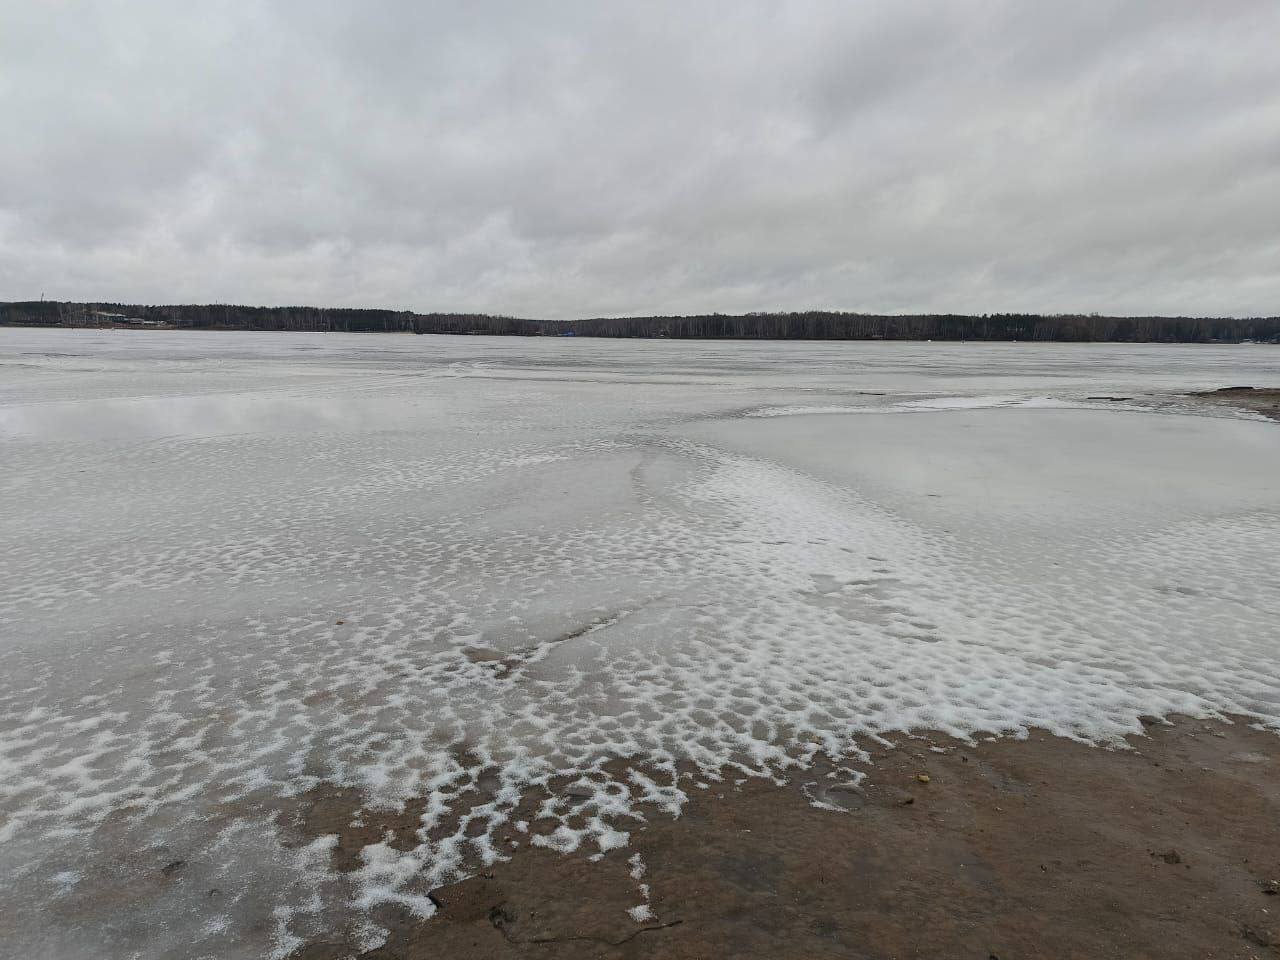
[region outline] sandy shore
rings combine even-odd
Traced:
[[[1243,386],[1222,388],[1217,390],[1188,394],[1193,398],[1205,403],[1228,405],[1258,413],[1280,421],[1280,388],[1259,388]]]
[[[1002,739],[967,745],[942,736],[892,737],[894,748],[867,744],[873,756],[860,790],[830,788],[849,779],[822,766],[795,774],[786,785],[728,780],[697,790],[679,820],[657,814],[631,832],[631,845],[594,862],[522,844],[510,859],[471,879],[433,891],[441,911],[428,922],[381,912],[394,931],[386,945],[363,956],[383,960],[437,957],[674,958],[864,958],[969,957],[985,960],[1040,958],[1265,958],[1280,955],[1280,737],[1244,725],[1176,718],[1173,723],[1154,723],[1125,750],[1099,749],[1034,731],[1026,741]],[[359,836],[348,834],[334,854],[336,867],[349,869],[359,844],[397,825],[365,813]],[[316,797],[310,819],[313,830],[329,829],[357,813],[339,797]],[[294,956],[306,960],[345,956],[349,948],[337,940],[311,943]]]

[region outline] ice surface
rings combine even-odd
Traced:
[[[848,756],[857,736],[922,727],[1017,735],[1032,725],[1095,742],[1138,731],[1140,713],[1240,714],[1280,730],[1280,427],[1188,405],[1171,394],[1231,384],[1280,385],[1280,352],[1262,347],[929,344],[695,343],[372,336],[0,330],[0,796],[0,931],[16,956],[277,957],[326,929],[375,945],[379,904],[431,914],[430,889],[503,856],[494,834],[527,798],[540,816],[513,825],[530,843],[619,857],[641,819],[678,814],[690,790],[724,775],[782,777],[820,752]],[[353,789],[372,807],[424,800],[418,832],[368,845],[351,873],[331,870],[332,837],[301,836],[285,814],[300,795],[325,784]],[[650,917],[642,862],[632,858],[640,921]]]

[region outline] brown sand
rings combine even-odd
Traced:
[[[1101,750],[1036,732],[1027,741],[995,740],[969,746],[942,736],[894,737],[896,749],[877,749],[862,790],[822,793],[843,812],[816,809],[806,799],[833,782],[822,767],[799,773],[784,787],[757,780],[696,790],[680,819],[657,814],[631,834],[631,845],[595,863],[523,845],[512,858],[471,879],[434,891],[440,912],[428,922],[385,912],[394,929],[388,944],[363,956],[380,960],[496,958],[962,958],[1012,960],[1031,958],[1189,958],[1280,958],[1280,737],[1244,725],[1177,719],[1130,740],[1133,750]],[[654,919],[638,924],[626,912],[643,901],[626,861],[638,852],[646,865]],[[314,830],[351,819],[353,797],[312,798],[327,809],[308,818]],[[312,943],[295,955],[300,960],[342,957],[348,952],[338,940]],[[350,836],[334,857],[338,863],[369,838]],[[366,810],[364,820],[374,839],[383,826]]]
[[[1217,390],[1188,394],[1201,402],[1233,406],[1262,414],[1276,420],[1280,420],[1280,388],[1259,388],[1245,386],[1241,387],[1228,387]]]

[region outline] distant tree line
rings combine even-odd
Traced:
[[[597,318],[574,321],[571,326],[577,336],[842,340],[852,339],[929,340],[1196,342],[1255,340],[1280,342],[1280,317],[1258,318],[1115,317],[1069,314],[1004,314],[970,315],[948,314],[880,315],[820,311],[732,315],[660,316],[625,318]]]
[[[261,307],[234,305],[146,305],[31,301],[0,303],[0,325],[91,327],[131,326],[227,330],[381,332],[510,335],[568,335],[602,337],[845,340],[975,340],[1151,342],[1280,341],[1280,318],[1109,317],[1092,314],[1040,314],[1008,313],[980,315],[940,314],[884,315],[824,311],[580,319],[573,321],[549,321],[496,315],[314,307]]]
[[[524,335],[539,335],[544,325],[539,322],[506,316],[454,313],[421,314],[408,311],[365,309],[302,307],[261,307],[237,305],[144,305],[113,303],[83,303],[48,301],[0,303],[0,325],[98,327],[160,326],[187,329],[329,332],[377,332]]]

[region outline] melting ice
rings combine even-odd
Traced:
[[[1139,730],[1139,714],[1239,715],[1280,730],[1280,426],[1197,409],[1176,398],[1190,389],[1280,381],[1280,354],[1266,348],[1081,345],[703,343],[368,336],[0,330],[0,862],[0,911],[11,950],[28,956],[281,957],[313,935],[340,928],[371,947],[381,940],[376,908],[390,902],[428,916],[428,891],[505,855],[492,838],[522,800],[539,806],[528,843],[620,856],[641,819],[678,814],[691,781],[679,774],[779,777],[818,754],[852,756],[856,738],[915,728],[1017,735],[1032,726],[1099,743]],[[296,836],[285,815],[300,796],[322,785],[352,792],[364,805],[416,811],[412,834],[369,844],[351,873],[331,869],[332,836]]]

